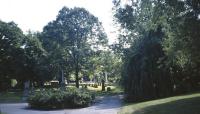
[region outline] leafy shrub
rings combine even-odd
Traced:
[[[73,88],[74,89],[69,88],[68,89],[63,91],[63,90],[58,89],[58,90],[51,89],[47,89],[41,90],[32,95],[29,96],[28,99],[29,106],[32,108],[41,109],[49,109],[66,108],[72,108],[85,107],[90,105],[94,99],[95,98],[94,94],[92,94],[88,91],[83,89],[79,89]]]

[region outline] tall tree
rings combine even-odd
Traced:
[[[42,81],[46,80],[51,79],[50,75],[51,73],[49,72],[50,66],[47,65],[49,64],[44,64],[46,60],[46,56],[45,51],[42,46],[41,43],[34,33],[32,34],[24,35],[20,28],[18,28],[16,24],[12,22],[7,23],[0,21],[0,71],[0,76],[2,83],[0,84],[2,84],[6,82],[10,82],[10,79],[16,79],[17,81],[17,85],[22,88],[25,81],[29,80],[34,81]],[[2,88],[6,88],[5,84]],[[45,69],[44,71],[44,66],[46,66]],[[9,87],[9,85],[6,86]]]
[[[25,66],[24,70],[27,70],[26,76],[27,75],[31,76],[27,79],[30,80],[40,82],[44,82],[44,81],[52,79],[54,73],[53,73],[51,64],[48,63],[50,63],[48,59],[49,59],[46,51],[43,47],[41,42],[38,37],[38,34],[36,33],[31,33],[31,32],[27,34],[23,44],[24,54],[24,60]]]
[[[200,34],[199,34],[198,30],[200,27],[200,23],[199,18],[200,10],[198,6],[200,3],[200,1],[196,0],[190,0],[178,1],[178,0],[171,2],[173,1],[166,0],[166,4],[168,7],[164,10],[166,11],[168,15],[164,18],[168,20],[168,22],[163,27],[166,32],[166,36],[163,45],[165,52],[168,57],[168,64],[170,64],[172,69],[173,74],[176,79],[178,79],[176,86],[178,88],[185,88],[180,91],[187,91],[196,90],[198,85],[199,80],[200,82],[199,73],[199,55],[198,50],[200,49],[199,46],[199,38]],[[169,13],[172,12],[174,13]]]
[[[182,0],[184,1],[176,0],[150,0],[139,0],[135,1],[133,0],[129,0],[126,4],[122,4],[121,0],[115,0],[115,6],[116,14],[115,12],[116,21],[121,25],[122,29],[120,36],[120,44],[123,50],[124,54],[124,58],[125,84],[125,89],[129,98],[134,101],[141,100],[156,98],[169,95],[173,92],[175,93],[179,91],[181,92],[188,91],[192,91],[191,87],[196,88],[199,81],[199,73],[197,72],[199,68],[198,62],[199,54],[195,52],[199,49],[198,40],[200,35],[196,30],[200,29],[199,22],[199,1],[195,0]],[[123,47],[127,42],[130,47],[125,49]],[[151,90],[150,92],[147,90]]]
[[[17,26],[14,22],[5,23],[5,22],[0,21],[0,75],[1,81],[5,81],[0,84],[2,84],[5,82],[9,82],[11,78],[15,78],[17,73],[19,70],[19,68],[14,66],[18,65],[17,64],[16,61],[21,59],[20,56],[23,55],[23,49],[21,49],[21,46],[23,41],[25,37],[23,34],[23,32]],[[4,86],[3,88],[10,87],[8,86]]]
[[[84,64],[88,62],[89,61],[89,57],[94,53],[92,52],[99,50],[99,47],[102,46],[107,43],[107,40],[101,24],[96,17],[89,13],[89,12],[82,8],[78,8],[70,9],[65,7],[60,10],[58,15],[55,21],[51,22],[46,26],[44,27],[43,36],[42,40],[44,41],[43,45],[46,45],[47,50],[49,50],[53,48],[55,49],[62,50],[61,54],[60,52],[58,59],[64,57],[62,56],[63,54],[66,58],[63,59],[62,65],[70,67],[71,71],[75,73],[76,81],[76,86],[78,89],[79,85],[79,74],[84,68]],[[44,44],[47,42],[53,44],[59,48],[56,48],[52,47],[52,45]],[[51,46],[51,47],[47,47],[47,46]]]

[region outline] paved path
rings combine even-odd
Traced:
[[[108,96],[102,97],[100,101],[91,106],[86,108],[76,109],[66,109],[50,111],[41,111],[29,109],[28,108],[27,109],[28,105],[27,103],[18,103],[0,104],[0,109],[1,111],[6,113],[7,114],[117,114],[118,110],[119,111],[121,104],[122,95],[118,95],[114,96]]]

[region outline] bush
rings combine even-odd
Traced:
[[[74,89],[67,88],[69,89],[62,91],[64,90],[57,89],[59,90],[47,89],[41,90],[32,95],[29,96],[28,99],[29,106],[32,108],[41,109],[50,109],[67,108],[72,108],[85,107],[90,105],[93,101],[95,97],[93,93],[92,95],[89,91],[82,89],[78,89],[72,88]]]

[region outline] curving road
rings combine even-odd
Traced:
[[[122,96],[123,95],[117,95],[113,96],[106,96],[99,98],[98,102],[91,106],[86,108],[76,109],[66,109],[50,111],[44,111],[28,109],[28,104],[26,103],[14,103],[4,104],[0,104],[0,109],[1,111],[6,113],[7,114],[117,114],[121,106]]]

